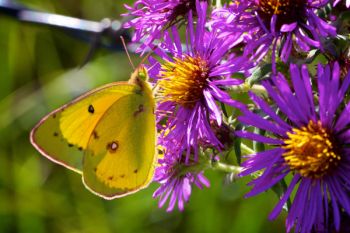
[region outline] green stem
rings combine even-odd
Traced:
[[[267,95],[267,92],[265,88],[261,85],[255,84],[252,86],[251,87],[248,83],[244,83],[242,84],[230,87],[229,89],[234,92],[243,93],[247,93],[245,92],[251,91],[258,95]]]
[[[195,173],[208,169],[216,170],[228,173],[238,174],[239,173],[242,171],[242,167],[228,164],[218,161],[213,161],[209,159],[198,163],[198,164],[190,166],[182,166],[180,171],[179,176],[184,175],[188,173]]]
[[[212,161],[211,163],[211,167],[213,170],[217,170],[222,171],[228,173],[232,173],[237,174],[241,172],[242,171],[242,167],[238,166],[231,165],[227,164],[217,161]]]
[[[244,154],[252,154],[257,153],[255,151],[245,144],[243,143],[241,143],[241,150],[242,150]]]
[[[267,96],[267,92],[265,88],[264,87],[264,86],[256,84],[254,84],[254,85],[250,87],[250,91],[251,91],[258,95],[262,95]]]
[[[181,166],[181,170],[180,171],[179,176],[184,175],[188,173],[197,173],[206,169],[210,167],[210,166],[209,162],[205,161],[206,162],[200,162],[197,164],[189,166]]]
[[[211,160],[210,156],[206,156],[199,160],[200,161],[196,164],[191,166],[181,166],[179,176],[189,173],[196,173],[203,170],[210,169],[222,171],[228,173],[238,174],[242,171],[242,167],[224,163],[219,161],[214,160]],[[256,152],[255,151],[245,144],[241,142],[241,149],[244,154],[253,154]]]

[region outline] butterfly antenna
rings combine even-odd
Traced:
[[[135,67],[132,61],[129,53],[124,39],[123,36],[120,36],[120,38],[121,40],[126,53],[130,64],[132,67],[134,71],[135,69]]]

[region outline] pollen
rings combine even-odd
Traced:
[[[298,172],[301,176],[309,178],[321,178],[325,175],[330,173],[340,162],[341,158],[337,152],[336,146],[330,134],[322,125],[320,121],[316,122],[310,121],[308,125],[298,129],[294,128],[292,133],[287,133],[288,138],[284,140],[284,149],[287,151],[282,155],[292,171]]]
[[[306,0],[258,0],[259,15],[266,21],[269,26],[272,15],[277,15],[277,27],[280,28],[283,24],[287,24],[292,23],[298,21],[298,22],[302,21],[307,4]]]
[[[163,64],[161,68],[158,94],[161,102],[165,102],[169,101],[174,102],[182,106],[187,108],[191,108],[199,101],[203,98],[203,91],[207,85],[208,77],[209,70],[207,61],[199,56],[192,57],[187,55],[182,58],[174,58],[173,62],[168,61]]]

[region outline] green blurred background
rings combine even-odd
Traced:
[[[70,232],[98,233],[121,232],[153,232],[157,233],[176,232],[222,232],[229,233],[284,232],[284,214],[272,223],[266,219],[278,199],[271,191],[250,199],[242,198],[249,189],[245,185],[246,179],[225,185],[223,181],[226,174],[209,171],[205,172],[211,182],[211,188],[202,190],[195,188],[184,212],[174,211],[170,213],[158,208],[156,200],[151,198],[158,184],[153,184],[147,189],[130,196],[110,201],[106,201],[92,194],[84,188],[79,175],[51,162],[39,154],[30,144],[28,135],[32,127],[46,114],[82,93],[100,85],[122,79],[127,79],[132,70],[124,52],[118,53],[100,49],[85,68],[79,69],[91,45],[78,40],[61,30],[18,22],[0,14],[0,232]],[[40,0],[19,1],[30,7],[44,11],[98,21],[106,17],[117,18],[124,12],[123,5],[132,1],[104,0],[100,1],[90,0],[62,0],[58,1]],[[136,63],[140,60],[134,55],[132,58]]]

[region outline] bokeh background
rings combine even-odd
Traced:
[[[174,232],[194,233],[219,232],[231,233],[284,232],[284,213],[274,222],[267,221],[267,217],[277,200],[276,195],[271,191],[249,199],[242,197],[250,189],[245,186],[247,180],[240,180],[227,184],[223,181],[226,174],[212,171],[205,172],[211,183],[211,188],[200,190],[196,187],[184,212],[174,211],[170,213],[158,208],[157,201],[152,198],[152,193],[157,189],[157,184],[151,184],[149,188],[127,197],[110,201],[103,200],[87,191],[81,183],[81,177],[77,174],[51,162],[39,154],[29,143],[29,131],[46,114],[77,96],[91,89],[113,81],[127,79],[132,71],[124,51],[117,52],[99,49],[85,67],[78,69],[84,60],[90,48],[90,44],[75,38],[65,31],[20,22],[0,14],[0,232],[31,232],[35,233],[52,232],[78,233],[143,232],[161,233]],[[104,0],[62,0],[58,1],[44,0],[24,0],[19,2],[38,10],[98,21],[105,17],[120,18],[120,14],[124,12],[123,4],[132,1]],[[136,64],[139,60],[135,54],[132,58]]]

